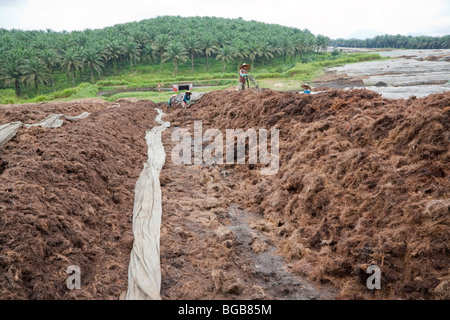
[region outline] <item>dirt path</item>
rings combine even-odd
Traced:
[[[260,225],[263,221],[263,216],[246,211],[237,205],[233,204],[229,210],[229,214],[231,225],[226,227],[233,232],[235,239],[237,251],[241,257],[249,261],[255,275],[258,275],[257,282],[266,292],[276,299],[295,300],[310,300],[333,299],[335,293],[328,289],[319,289],[310,283],[306,279],[295,276],[288,270],[293,266],[286,264],[283,258],[277,253],[277,249],[270,238],[261,231],[256,228],[250,227]]]
[[[178,143],[171,141],[172,131],[178,127],[191,128],[193,123],[188,120],[184,124],[174,121],[171,128],[163,134],[163,142],[166,149],[167,160],[161,174],[163,210],[161,237],[162,299],[285,299],[289,300],[320,299],[332,299],[334,295],[330,290],[316,288],[307,281],[291,274],[289,267],[278,253],[275,241],[257,226],[263,225],[263,217],[258,214],[247,212],[233,202],[232,196],[235,185],[232,168],[200,165],[174,165],[171,159],[172,148]]]

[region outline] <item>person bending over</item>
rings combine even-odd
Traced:
[[[190,106],[191,94],[192,94],[189,90],[184,96],[182,102],[182,107],[185,109],[189,107]]]

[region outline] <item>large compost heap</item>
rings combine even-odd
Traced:
[[[269,91],[243,92],[220,91],[207,94],[188,111],[174,110],[163,119],[172,125],[162,136],[168,159],[161,172],[162,208],[161,246],[162,299],[282,299],[289,298],[388,299],[449,299],[450,195],[449,165],[450,161],[450,92],[422,98],[388,100],[369,90],[332,90],[312,95]],[[0,124],[16,121],[35,123],[53,113],[76,116],[84,112],[92,113],[87,118],[52,129],[37,127],[23,128],[0,149],[0,299],[116,299],[127,290],[127,274],[133,242],[132,219],[135,184],[147,158],[146,131],[157,125],[154,102],[122,99],[118,108],[108,108],[112,104],[99,100],[7,106],[0,106]],[[278,128],[280,132],[280,170],[275,176],[261,176],[260,165],[175,165],[170,156],[176,142],[170,141],[174,128],[192,129],[196,120],[203,122],[203,129]],[[369,291],[366,286],[367,266],[377,264],[382,271],[382,290]],[[67,268],[71,264],[81,268],[82,285],[80,290],[67,290]]]

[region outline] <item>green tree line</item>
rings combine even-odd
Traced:
[[[276,58],[282,58],[285,63],[287,59],[326,50],[330,39],[321,35],[314,36],[308,29],[303,30],[241,19],[229,19],[210,17],[201,17],[185,18],[177,16],[163,16],[152,19],[117,25],[101,29],[69,32],[56,32],[51,30],[29,31],[0,29],[0,88],[14,88],[17,96],[21,94],[23,87],[32,87],[37,95],[41,85],[52,86],[55,91],[54,72],[63,72],[74,86],[76,76],[88,75],[92,82],[106,70],[115,75],[121,67],[129,66],[133,73],[133,68],[138,62],[162,66],[169,61],[173,63],[175,78],[178,73],[179,63],[189,62],[193,72],[197,68],[195,64],[196,58],[205,58],[203,67],[209,68],[211,58],[221,61],[224,72],[228,64],[247,62],[253,65],[272,65]]]
[[[330,41],[330,45],[340,47],[365,48],[386,48],[409,49],[450,49],[450,35],[440,37],[418,36],[387,35],[387,34],[364,40],[356,39],[336,39]]]

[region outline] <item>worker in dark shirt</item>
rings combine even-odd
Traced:
[[[182,107],[185,108],[185,109],[189,107],[192,93],[189,90],[184,96],[182,102]]]

